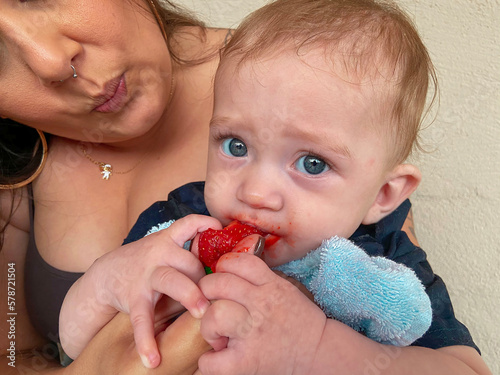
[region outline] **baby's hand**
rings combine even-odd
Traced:
[[[79,317],[80,323],[85,325],[84,339],[89,340],[119,311],[129,313],[134,332],[134,337],[139,354],[147,367],[155,367],[161,362],[154,335],[154,309],[161,297],[165,295],[181,303],[194,317],[201,318],[209,305],[208,301],[197,286],[198,281],[206,274],[198,258],[183,248],[184,243],[194,238],[196,234],[209,228],[221,228],[220,223],[214,218],[198,215],[190,215],[175,222],[168,228],[121,247],[99,258],[78,282],[78,288],[69,301],[65,301],[65,309],[60,314],[66,327],[79,320],[74,318],[80,311],[79,305],[93,299],[93,307],[87,306],[87,323],[84,316]],[[66,340],[62,341],[65,351],[73,358],[80,353],[73,346],[74,335],[66,334]],[[171,302],[164,311],[168,313],[174,313]]]
[[[207,298],[215,300],[202,318],[201,331],[204,338],[215,350],[205,354],[200,358],[199,367],[203,375],[217,374],[222,375],[228,374],[232,375],[254,373],[270,374],[291,373],[308,373],[308,368],[312,363],[326,323],[326,317],[322,311],[293,285],[273,272],[262,260],[249,254],[231,252],[223,256],[217,264],[217,273],[205,276],[200,282],[200,288]]]

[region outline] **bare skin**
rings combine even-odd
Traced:
[[[419,243],[416,236],[414,220],[413,213],[414,212],[410,209],[409,213],[403,225],[402,230],[405,231],[412,243],[418,246],[419,246]]]

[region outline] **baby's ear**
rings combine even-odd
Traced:
[[[366,225],[376,223],[392,212],[414,192],[418,186],[421,180],[421,174],[419,170],[416,166],[409,164],[399,164],[389,173],[385,184],[381,187],[373,204],[368,211],[362,223]]]

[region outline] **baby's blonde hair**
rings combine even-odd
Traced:
[[[231,39],[221,53],[221,68],[228,60],[237,61],[238,65],[252,59],[263,58],[293,48],[299,56],[310,48],[321,47],[333,54],[343,56],[342,63],[349,75],[361,76],[375,72],[380,73],[390,84],[388,93],[381,93],[381,100],[387,97],[391,98],[389,107],[390,113],[391,130],[396,144],[393,154],[395,163],[403,162],[412,152],[414,148],[420,148],[418,139],[430,84],[434,89],[431,104],[437,92],[437,81],[435,71],[427,50],[410,18],[392,1],[362,0],[276,0],[254,12],[245,19],[235,31]]]

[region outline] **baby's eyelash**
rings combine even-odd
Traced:
[[[232,138],[241,138],[239,137],[230,131],[228,131],[220,129],[214,129],[211,136],[214,141],[219,142],[225,139]]]

